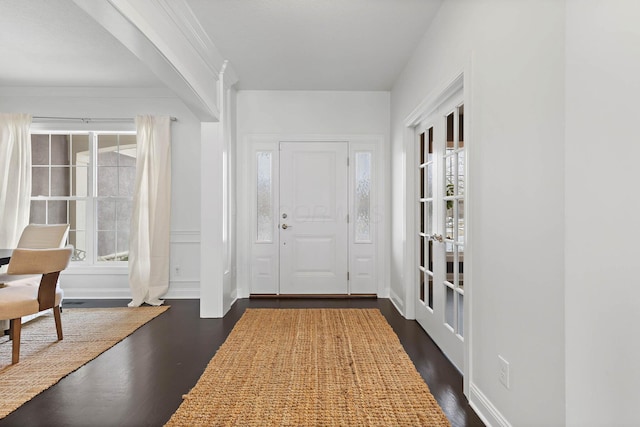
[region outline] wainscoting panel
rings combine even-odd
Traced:
[[[128,268],[124,266],[76,266],[72,265],[61,275],[60,282],[66,298],[71,299],[81,298],[102,299],[126,299],[131,298],[128,277]],[[166,298],[200,298],[200,231],[179,230],[171,232],[170,243],[170,284]]]

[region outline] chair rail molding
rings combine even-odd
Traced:
[[[200,230],[175,230],[170,232],[170,243],[195,243],[199,244],[201,240],[200,237]]]

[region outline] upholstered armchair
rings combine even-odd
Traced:
[[[64,248],[42,249],[24,249],[18,248],[14,250],[8,266],[7,274],[0,275],[0,319],[10,319],[10,337],[13,341],[12,346],[12,364],[19,362],[22,317],[40,312],[49,309],[53,309],[58,340],[63,339],[60,311],[60,303],[62,299],[62,292],[57,286],[58,279],[60,272],[68,266],[74,248],[70,245]]]
[[[69,228],[69,224],[30,224],[25,227],[18,242],[17,248],[39,249],[60,248],[64,247],[68,236]]]

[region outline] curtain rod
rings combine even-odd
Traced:
[[[33,116],[32,118],[35,120],[48,120],[71,121],[79,121],[83,123],[98,122],[134,122],[135,118],[94,118],[72,117],[66,117],[44,116]],[[177,117],[170,117],[170,121],[177,121]]]

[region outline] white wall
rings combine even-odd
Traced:
[[[200,248],[200,123],[184,104],[169,91],[156,89],[106,88],[0,88],[0,111],[29,113],[35,116],[114,117],[132,118],[138,114],[165,114],[177,117],[178,121],[172,123],[172,195],[170,285],[168,297],[177,298],[184,297],[199,298]],[[100,298],[130,298],[127,270],[110,268],[89,270],[72,266],[63,275],[61,282],[67,298],[95,297]]]
[[[389,92],[301,91],[248,91],[238,91],[238,110],[237,125],[239,141],[246,134],[264,134],[268,133],[298,135],[305,134],[379,134],[388,137],[389,131]]]
[[[637,273],[640,207],[637,185],[640,181],[638,123],[640,86],[640,3],[632,0],[567,0],[566,63],[566,203],[566,231],[564,237],[566,252],[566,344],[567,426],[640,426],[640,394],[637,389],[640,382],[640,345],[637,328],[640,323],[640,283]]]
[[[239,188],[244,188],[243,177],[247,174],[246,165],[242,161],[245,157],[247,135],[314,136],[380,135],[383,141],[381,152],[385,160],[385,182],[388,182],[389,100],[389,92],[295,91],[237,91],[237,131],[238,153],[237,173]],[[241,266],[246,265],[250,249],[247,244],[248,238],[243,234],[246,230],[241,225],[247,220],[243,216],[247,210],[242,207],[250,202],[241,198],[247,194],[239,194],[238,207],[238,266],[238,287],[240,295],[249,295],[247,271],[242,271]],[[384,268],[384,283],[388,283],[388,269]],[[383,191],[386,195],[389,187],[383,187]]]
[[[467,360],[467,375],[471,388],[470,400],[490,422],[526,426],[560,426],[565,422],[564,339],[564,250],[562,242],[564,215],[564,101],[564,2],[552,0],[447,0],[442,7],[391,93],[392,207],[392,293],[404,296],[406,259],[404,254],[406,239],[402,226],[408,207],[403,205],[405,187],[403,121],[414,108],[462,70],[471,71],[465,95],[469,101],[465,110],[471,121],[471,128],[464,131],[470,147],[470,186],[472,190],[468,200],[472,214],[468,224],[473,234],[472,295],[471,360]],[[509,391],[498,382],[498,354],[509,360],[511,369],[511,386]]]

